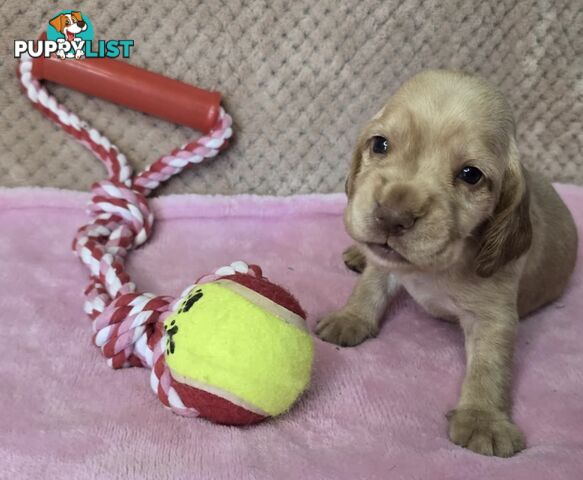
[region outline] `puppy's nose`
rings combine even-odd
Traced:
[[[83,28],[85,25],[85,21],[81,20],[82,21],[78,21],[77,24],[80,28]]]
[[[410,210],[404,210],[394,209],[377,203],[374,212],[374,217],[375,221],[380,228],[389,235],[399,236],[414,225],[417,218]]]

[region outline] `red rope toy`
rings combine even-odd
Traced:
[[[214,92],[206,92],[120,62],[105,59],[87,60],[32,59],[23,56],[18,69],[19,79],[25,92],[35,107],[93,153],[107,167],[108,179],[94,184],[88,211],[91,221],[79,229],[73,243],[73,250],[90,271],[90,282],[84,292],[86,297],[85,310],[93,324],[93,341],[107,359],[108,365],[115,369],[134,366],[152,368],[150,384],[162,403],[177,414],[188,416],[200,416],[201,412],[178,393],[164,358],[164,320],[179,303],[170,297],[138,292],[124,266],[129,251],[143,244],[151,235],[154,218],[145,197],[162,183],[188,166],[216,156],[232,135],[231,118],[220,106],[220,96]],[[113,90],[116,96],[115,101],[137,109],[136,97],[149,96],[150,104],[140,110],[174,120],[177,106],[189,102],[194,115],[189,124],[207,131],[205,135],[159,158],[145,170],[134,175],[126,157],[106,138],[56,101],[41,84],[40,79],[51,79],[93,95],[111,99]],[[248,276],[267,283],[259,267],[235,262],[229,266],[220,268],[214,275],[203,277],[203,282],[222,277]],[[107,73],[97,82],[86,73],[93,68]],[[230,417],[225,423],[251,423],[265,417],[234,420]],[[148,76],[147,81],[135,83],[137,73]],[[166,93],[180,91],[169,103]],[[169,111],[162,112],[160,105],[171,104]],[[306,318],[298,304],[294,309]]]

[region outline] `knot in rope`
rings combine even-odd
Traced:
[[[73,248],[81,260],[90,270],[92,282],[86,292],[89,303],[94,303],[89,309],[99,314],[111,300],[122,294],[134,292],[135,286],[124,268],[124,261],[128,251],[144,243],[151,233],[154,219],[145,196],[141,193],[116,180],[106,180],[93,185],[93,195],[88,208],[89,214],[92,220],[86,225],[80,228],[73,243]]]
[[[92,189],[93,195],[88,210],[91,217],[98,220],[114,221],[118,225],[110,234],[106,246],[112,248],[121,247],[125,249],[129,247],[137,247],[146,241],[152,230],[154,218],[145,195],[129,187],[123,183],[113,180],[105,180],[94,184]]]
[[[122,295],[113,301],[102,313],[93,320],[94,342],[96,346],[100,348],[109,365],[114,369],[131,366],[136,366],[152,368],[153,364],[153,350],[154,344],[162,335],[161,326],[164,319],[170,311],[173,300],[171,297],[159,296],[147,293],[143,294],[132,293]]]

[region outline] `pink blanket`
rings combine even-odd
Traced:
[[[47,190],[0,190],[0,450],[0,478],[102,478],[211,479],[215,480],[284,479],[582,479],[583,475],[583,267],[580,261],[566,295],[521,324],[517,348],[514,389],[515,419],[527,436],[528,449],[512,459],[482,458],[447,441],[445,412],[454,407],[464,368],[462,336],[455,326],[429,318],[405,295],[393,306],[379,337],[356,348],[342,349],[316,340],[316,356],[312,388],[287,415],[250,428],[221,427],[200,420],[177,417],[163,408],[147,386],[148,374],[142,369],[111,371],[90,342],[90,327],[82,308],[87,273],[69,249],[76,228],[85,221],[86,194]],[[270,278],[296,293],[309,315],[310,329],[320,316],[342,305],[357,277],[343,266],[340,254],[349,241],[341,227],[342,195],[285,198],[172,196],[153,201],[158,220],[152,241],[130,256],[129,269],[142,290],[176,295],[197,276],[237,259],[259,263]],[[583,238],[583,188],[558,186],[575,215]]]

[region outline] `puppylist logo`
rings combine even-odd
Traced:
[[[20,58],[24,54],[28,54],[31,58],[48,57],[54,54],[63,59],[98,58],[111,58],[122,57],[127,59],[130,55],[130,51],[134,44],[134,40],[94,40],[94,32],[92,24],[88,16],[79,11],[69,10],[64,10],[49,20],[46,32],[46,39],[38,40],[15,40],[14,52],[15,58]]]

